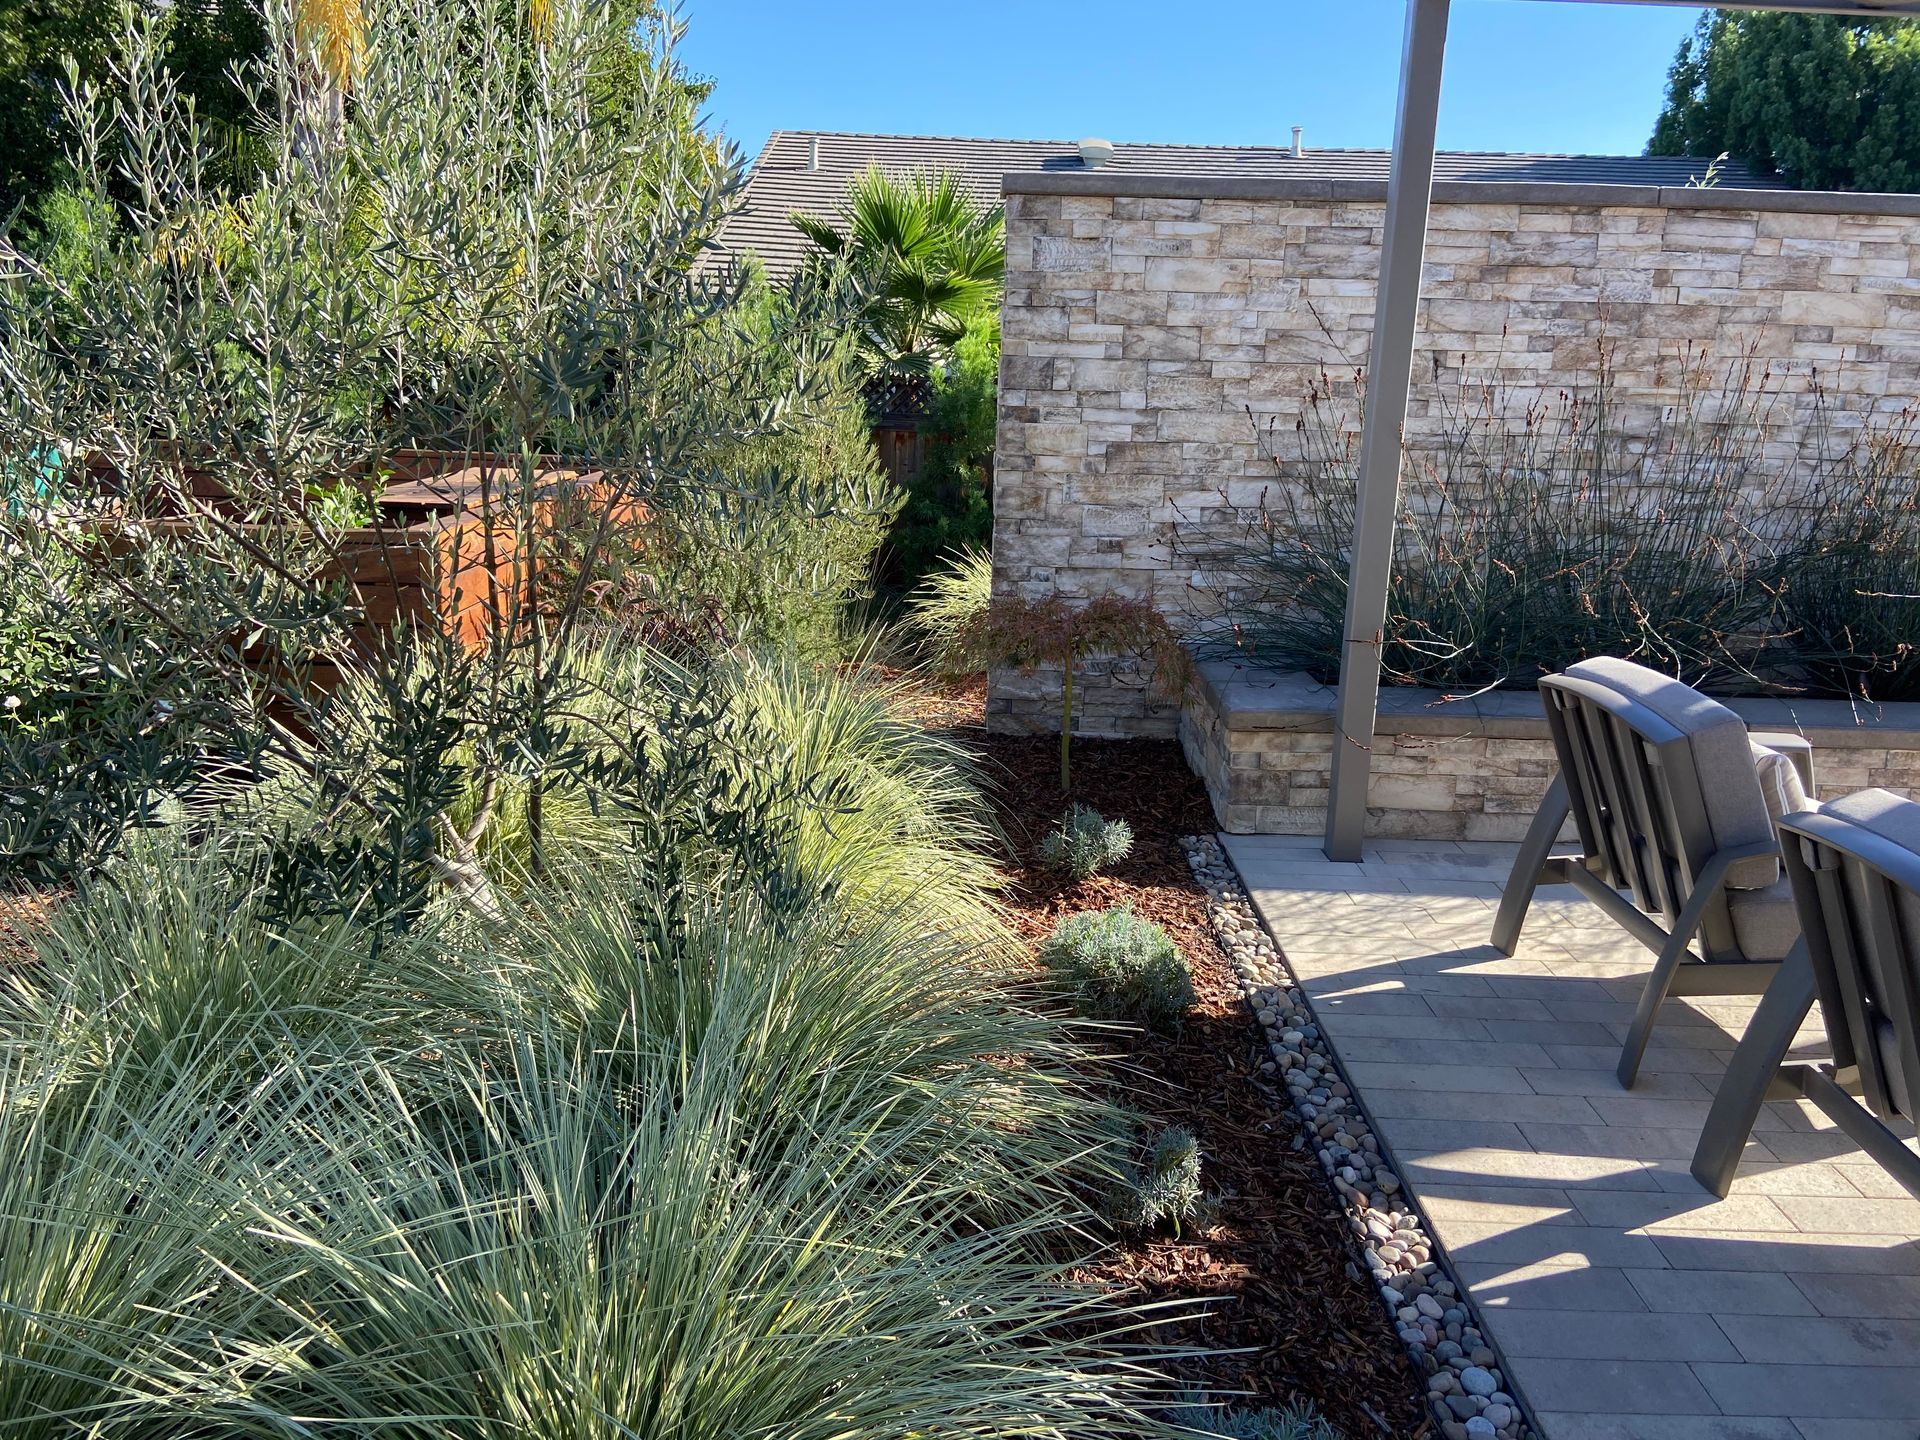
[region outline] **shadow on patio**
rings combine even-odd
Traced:
[[[1717,1080],[1756,1000],[1729,996],[1667,1002],[1636,1088],[1622,1090],[1613,1071],[1651,956],[1570,890],[1540,892],[1514,957],[1485,943],[1514,846],[1415,841],[1370,843],[1360,864],[1326,862],[1315,838],[1223,836],[1223,840],[1406,1185],[1475,1304],[1511,1380],[1553,1440],[1916,1440],[1920,1400],[1920,1205],[1805,1102],[1770,1103],[1763,1111],[1731,1195],[1716,1201],[1687,1171]],[[1814,1026],[1800,1035],[1808,1050],[1823,1042]]]

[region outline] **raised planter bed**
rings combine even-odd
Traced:
[[[1170,1307],[1142,1337],[1143,1343],[1191,1352],[1173,1367],[1175,1381],[1194,1395],[1253,1409],[1307,1399],[1349,1440],[1433,1436],[1422,1402],[1426,1382],[1381,1304],[1345,1200],[1318,1159],[1320,1147],[1292,1107],[1280,1061],[1252,1024],[1234,946],[1213,927],[1211,898],[1186,859],[1208,822],[1205,796],[1166,740],[1076,741],[1073,798],[1132,824],[1135,846],[1126,858],[1089,879],[1075,880],[1041,864],[1037,847],[1067,802],[1057,790],[1057,743],[1051,738],[993,735],[980,740],[1010,845],[1007,898],[1011,924],[1035,945],[1069,914],[1124,904],[1168,930],[1191,966],[1197,999],[1179,1035],[1170,1038],[1118,1027],[1099,1037],[1114,1062],[1104,1080],[1159,1125],[1184,1124],[1200,1139],[1209,1213],[1178,1231],[1126,1235],[1083,1277],[1092,1285]]]
[[[1535,692],[1501,691],[1455,698],[1436,690],[1392,687],[1381,690],[1369,789],[1368,834],[1384,838],[1517,841],[1523,835],[1556,768],[1539,697]],[[1202,662],[1179,727],[1187,762],[1204,778],[1220,828],[1231,833],[1314,834],[1324,829],[1336,691],[1300,672],[1268,671],[1230,661]],[[1800,733],[1812,743],[1819,789],[1832,795],[1872,785],[1920,798],[1920,704],[1854,704],[1839,700],[1732,697],[1723,700],[1755,728]]]

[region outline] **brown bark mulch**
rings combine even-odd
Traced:
[[[63,897],[60,892],[0,888],[0,965],[30,960],[33,951],[32,930],[45,923]]]
[[[875,665],[873,670],[883,677],[901,681],[901,692],[896,702],[896,711],[902,718],[929,729],[963,729],[981,726],[987,692],[985,675],[969,677],[945,685],[931,685],[917,682],[910,673]]]
[[[1189,1125],[1202,1143],[1204,1184],[1214,1207],[1208,1225],[1129,1243],[1089,1277],[1157,1301],[1206,1301],[1204,1310],[1156,1327],[1156,1340],[1224,1353],[1184,1363],[1185,1379],[1219,1399],[1244,1391],[1249,1406],[1311,1401],[1348,1439],[1430,1436],[1422,1389],[1359,1258],[1340,1208],[1310,1149],[1292,1147],[1298,1128],[1284,1090],[1257,1072],[1265,1052],[1226,959],[1214,943],[1203,891],[1189,870],[1177,837],[1215,828],[1204,790],[1173,742],[1080,740],[1074,744],[1072,795],[1059,792],[1057,739],[992,736],[969,730],[967,740],[982,749],[1015,854],[1008,894],[1020,934],[1037,943],[1067,914],[1126,903],[1171,933],[1191,965],[1198,1002],[1178,1040],[1141,1036],[1128,1044],[1125,1062],[1135,1073],[1125,1099],[1160,1123]],[[1038,865],[1038,843],[1073,799],[1130,822],[1136,838],[1132,855],[1106,872],[1081,882]],[[1140,1085],[1142,1070],[1158,1084]]]

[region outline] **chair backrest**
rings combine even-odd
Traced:
[[[1539,682],[1545,711],[1587,865],[1606,883],[1629,894],[1639,908],[1673,925],[1716,849],[1771,837],[1771,821],[1754,771],[1744,725],[1732,711],[1674,680],[1627,661],[1588,661]],[[1743,959],[1724,893],[1709,902],[1696,941],[1709,960]],[[1778,877],[1778,862],[1770,857],[1737,865],[1733,883],[1740,888],[1762,888]]]
[[[1857,1067],[1867,1107],[1885,1119],[1920,1120],[1920,813],[1920,804],[1871,788],[1782,820],[1784,856],[1837,1067]]]

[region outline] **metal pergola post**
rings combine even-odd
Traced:
[[[1331,861],[1360,861],[1380,671],[1379,641],[1385,620],[1406,413],[1432,185],[1438,107],[1450,0],[1409,0],[1384,228],[1382,259],[1368,369],[1366,403],[1333,744],[1325,854]]]
[[[1409,0],[1373,336],[1368,365],[1367,396],[1339,680],[1324,850],[1329,860],[1355,862],[1362,858],[1368,785],[1378,700],[1381,637],[1386,615],[1405,420],[1432,187],[1438,103],[1450,0]],[[1862,19],[1920,16],[1920,0],[1720,0],[1718,8],[1834,14]],[[1698,5],[1701,0],[1610,0],[1628,4]]]

